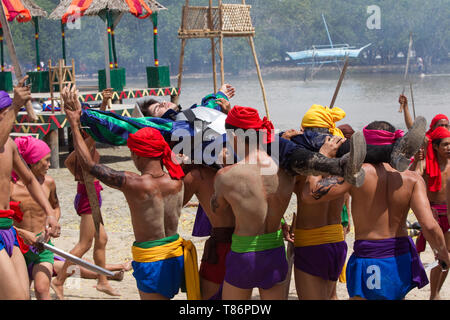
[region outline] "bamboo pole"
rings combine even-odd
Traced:
[[[256,53],[253,37],[249,37],[250,46],[251,48],[256,67],[257,71],[257,73],[261,88],[263,97],[267,119],[270,120],[269,110],[266,95],[266,93],[261,73],[259,64]]]
[[[98,199],[97,194],[94,183],[94,177],[84,170],[84,169],[82,170],[84,182],[87,192],[89,203],[90,203],[91,211],[94,222],[96,233],[98,236],[99,232],[100,224],[104,225],[101,213]]]
[[[217,78],[216,69],[215,50],[215,42],[214,38],[210,38],[211,44],[211,51],[212,59],[213,77],[214,93],[218,92],[217,91]],[[212,10],[212,0],[209,0],[208,20],[209,30],[213,32],[214,25],[213,27]]]

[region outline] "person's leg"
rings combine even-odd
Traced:
[[[116,273],[112,276],[107,276],[107,280],[122,281],[124,276],[124,271],[130,271],[127,266],[128,262],[121,264],[106,264],[105,269]],[[79,266],[80,270],[80,277],[84,279],[98,279],[98,273],[92,271],[81,266]],[[55,260],[53,267],[54,271],[57,276],[61,272],[65,262],[59,260]],[[72,274],[67,274],[67,278],[68,277],[72,276],[74,272],[70,273]],[[87,261],[93,263],[87,259],[84,259]]]
[[[33,274],[35,294],[37,300],[51,300],[50,291],[50,283],[53,271],[53,267],[51,263],[47,262],[42,262],[34,265],[32,273]]]
[[[265,289],[259,288],[259,291],[261,300],[285,300],[286,298],[286,286],[284,282],[280,282],[282,283],[275,284],[272,288],[268,289]]]
[[[200,277],[200,282],[202,297],[203,300],[207,300],[209,299],[219,291],[221,285],[211,281],[204,279],[206,278]]]
[[[222,294],[222,300],[250,300],[251,298],[252,293],[253,289],[242,289],[234,286],[224,281],[223,289]]]
[[[328,281],[316,276],[311,275],[300,270],[295,267],[294,271],[296,287],[299,300],[328,300],[330,297],[330,290]],[[301,287],[301,291],[299,290]]]
[[[170,300],[170,299],[160,294],[156,293],[146,293],[139,290],[139,293],[141,300]]]
[[[95,264],[105,269],[106,261],[106,251],[107,235],[105,231],[104,226],[100,223],[99,230],[99,234],[95,235],[94,249],[93,256]],[[106,276],[99,274],[96,288],[97,290],[113,296],[120,296],[120,293],[116,290],[112,288],[108,281]]]
[[[19,248],[15,247],[14,246],[11,258],[8,254],[5,249],[0,250],[0,300],[30,300],[29,289],[29,280],[28,273],[24,258]]]
[[[80,258],[89,250],[92,245],[93,240],[95,233],[95,227],[93,221],[92,215],[88,214],[81,215],[80,229],[80,233],[79,242],[75,246],[70,252],[72,254]],[[68,275],[67,273],[69,266],[74,265],[66,260],[61,270],[58,274],[56,278],[52,280],[51,285],[58,297],[58,299],[63,299],[63,288],[65,280]]]
[[[358,187],[363,185],[365,173],[362,167],[366,154],[366,145],[364,137],[361,132],[356,132],[350,140],[350,151],[340,158],[329,158],[319,153],[313,152],[299,147],[294,150],[290,156],[289,161],[290,169],[296,173],[302,175],[318,175],[329,174],[343,177],[348,182]]]
[[[329,298],[330,296],[329,300],[339,300],[337,296],[337,282],[331,281],[329,281],[329,292],[330,290]]]

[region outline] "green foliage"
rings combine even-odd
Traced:
[[[308,49],[314,44],[329,44],[328,39],[322,19],[321,14],[325,15],[333,42],[361,46],[372,43],[366,52],[367,56],[361,63],[370,64],[399,62],[395,57],[400,52],[406,55],[409,39],[409,32],[413,33],[415,50],[418,56],[422,56],[429,63],[437,63],[449,59],[450,45],[450,0],[269,0],[247,0],[246,3],[252,6],[251,13],[254,26],[256,30],[255,43],[259,61],[262,66],[277,63],[284,63],[287,51],[298,51]],[[144,75],[146,66],[153,66],[153,25],[150,19],[140,20],[129,14],[125,14],[116,29],[116,44],[119,66],[127,69],[127,76]],[[68,59],[74,58],[78,73],[81,66],[84,71],[92,74],[105,67],[104,45],[105,23],[98,17],[82,17],[81,22],[81,29],[66,30],[66,50]],[[158,24],[158,56],[160,65],[169,65],[172,74],[176,74],[178,70],[181,40],[176,36],[181,22],[181,11],[185,1],[179,0],[159,0],[169,10],[159,11]],[[234,73],[255,68],[250,48],[246,39],[236,38],[227,38],[224,42],[225,71]],[[32,23],[22,23],[12,22],[11,28],[19,60],[27,70],[35,67],[35,55],[34,27]],[[62,57],[60,21],[39,19],[40,29],[40,59],[47,64],[49,58],[55,61]],[[185,50],[184,65],[186,72],[211,72],[211,43],[209,39],[188,40]],[[365,24],[370,14],[366,12],[369,5],[378,5],[381,10],[381,29],[369,30]],[[56,7],[58,0],[36,0],[36,3],[49,13]],[[208,6],[209,0],[190,0],[190,5]],[[237,0],[224,1],[224,3],[242,3]],[[5,61],[10,64],[7,52]],[[212,3],[217,6],[217,0]]]

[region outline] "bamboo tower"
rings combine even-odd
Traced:
[[[268,108],[265,90],[257,57],[253,38],[255,34],[255,30],[252,24],[250,13],[251,6],[246,4],[244,0],[239,4],[224,4],[222,0],[218,0],[218,6],[213,6],[213,1],[209,0],[209,7],[189,6],[189,0],[186,0],[182,10],[182,17],[181,26],[178,32],[178,36],[181,40],[181,46],[178,79],[178,89],[181,89],[184,55],[186,40],[198,38],[209,38],[211,42],[212,61],[213,71],[214,92],[217,92],[216,51],[216,39],[219,44],[219,50],[221,85],[225,84],[224,73],[223,39],[226,37],[247,37],[252,52],[262,92],[267,117],[269,118]]]

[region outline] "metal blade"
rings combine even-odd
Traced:
[[[106,276],[114,276],[114,273],[110,271],[88,262],[75,256],[49,244],[45,243],[40,243],[43,245],[44,249],[48,250],[70,261],[71,262],[84,267],[89,270]]]

